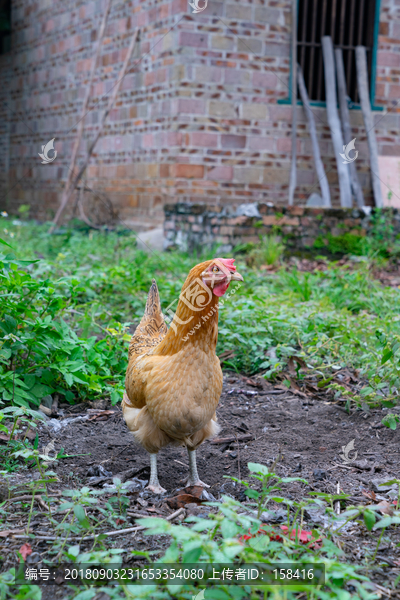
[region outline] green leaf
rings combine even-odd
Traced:
[[[199,547],[189,550],[191,551],[185,552],[183,553],[182,560],[183,563],[190,563],[194,564],[197,563],[201,555],[203,550],[201,544]]]
[[[1,237],[0,239],[0,244],[4,245],[12,249],[13,249],[13,247],[2,239]]]
[[[373,528],[374,530],[380,528],[385,528],[390,526],[391,525],[400,523],[400,517],[394,517],[386,516],[381,519],[381,520],[377,522]]]
[[[253,472],[259,474],[265,475],[269,474],[269,471],[267,466],[261,464],[255,463],[248,463],[248,468],[250,472]]]
[[[393,354],[394,353],[390,350],[384,353],[382,357],[381,362],[382,365],[386,363],[391,357],[392,359]]]
[[[376,516],[374,512],[368,509],[364,511],[364,522],[369,532],[370,531],[371,531],[376,521]]]
[[[90,523],[86,516],[84,508],[80,505],[79,504],[74,507],[74,511],[73,511],[80,525],[84,528],[88,528],[90,527]]]
[[[37,383],[30,389],[30,393],[34,395],[36,398],[41,399],[48,395],[50,395],[54,390],[48,386],[40,383]]]
[[[382,420],[381,423],[387,427],[388,427],[393,430],[396,430],[397,426],[397,423],[400,422],[400,418],[398,414],[389,413],[391,414],[387,414]]]
[[[258,536],[250,539],[247,543],[248,543],[250,547],[259,552],[265,552],[270,544],[270,540],[268,536],[266,535],[261,535],[263,536]]]
[[[224,519],[221,524],[221,532],[224,538],[233,538],[238,534],[239,530],[236,524],[232,521],[228,519]]]

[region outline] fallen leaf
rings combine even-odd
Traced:
[[[20,547],[19,552],[21,555],[23,560],[26,561],[27,556],[31,554],[32,554],[32,549],[29,543],[25,543]]]
[[[167,503],[170,508],[175,509],[184,508],[188,504],[194,503],[197,504],[201,504],[202,501],[198,498],[190,494],[178,494],[180,495],[167,499]]]
[[[253,387],[260,388],[262,389],[263,387],[262,382],[254,379],[243,377],[243,382],[248,385]]]
[[[176,510],[176,509],[185,507],[186,505],[191,503],[200,504],[204,501],[201,498],[204,489],[200,486],[188,486],[181,491],[177,496],[169,498],[166,501],[169,507]]]
[[[23,534],[24,532],[24,530],[20,529],[22,530],[8,530],[0,531],[0,537],[7,537],[10,535],[19,534]]]
[[[385,500],[380,502],[375,506],[379,507],[379,511],[383,514],[391,516],[393,515],[393,507],[390,503]]]
[[[366,497],[371,500],[376,501],[376,495],[374,491],[373,490],[369,490],[367,491],[362,491],[362,494]]]
[[[93,416],[88,419],[90,421],[98,419],[101,420],[106,420],[108,417],[109,416],[114,414],[114,411],[110,410],[98,410]]]

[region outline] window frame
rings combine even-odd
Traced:
[[[374,20],[373,45],[372,50],[371,76],[370,91],[370,97],[371,109],[375,111],[383,111],[384,107],[375,104],[376,75],[377,69],[378,42],[379,34],[380,16],[381,0],[376,0]],[[283,105],[292,105],[292,90],[290,85],[288,86],[289,92],[287,97],[282,99],[278,99],[277,103]],[[326,108],[326,101],[316,101],[310,100],[310,105],[312,106]],[[290,61],[289,82],[292,82],[293,57],[291,51],[290,56]],[[349,109],[357,110],[361,110],[361,106],[351,101],[349,104]],[[298,98],[297,103],[298,106],[303,106],[303,102]],[[297,0],[297,5],[299,4],[299,0]]]

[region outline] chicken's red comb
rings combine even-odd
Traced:
[[[236,271],[236,268],[233,263],[234,263],[235,259],[231,258],[232,259],[227,259],[219,258],[215,260],[217,260],[221,262],[225,267],[231,271]]]

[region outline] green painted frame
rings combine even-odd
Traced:
[[[375,97],[376,77],[377,65],[378,43],[380,16],[381,0],[376,0],[374,26],[373,45],[372,54],[371,77],[370,95],[371,105],[371,109],[377,111],[383,111],[384,107],[375,105]],[[292,105],[292,91],[289,86],[289,96],[286,98],[278,99],[277,103],[283,105]],[[326,108],[326,103],[322,101],[311,101],[309,105]],[[349,109],[357,110],[361,110],[361,106],[358,104],[351,103],[349,105]],[[290,67],[289,80],[291,83],[292,77],[293,59],[291,55],[290,60]],[[302,106],[303,102],[299,99],[297,105]]]

